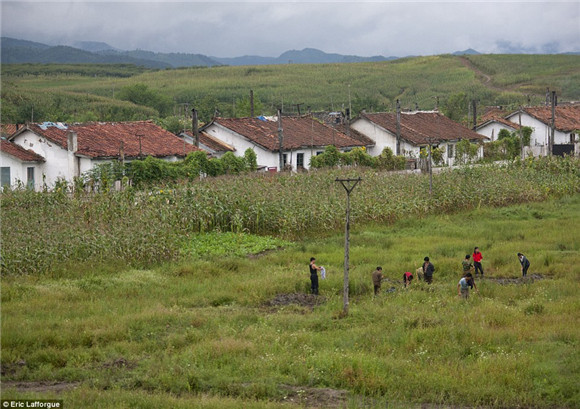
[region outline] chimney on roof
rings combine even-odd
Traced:
[[[476,101],[475,99],[472,100],[473,122],[473,130],[476,131],[477,126],[477,122]]]
[[[67,133],[67,151],[75,153],[78,149],[78,140],[77,133],[71,130]]]

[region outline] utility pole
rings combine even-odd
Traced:
[[[400,102],[398,98],[396,101],[396,156],[400,155],[400,149],[401,129],[401,113]]]
[[[356,179],[335,179],[336,182],[340,182],[344,188],[347,194],[346,213],[345,240],[345,249],[344,270],[343,293],[343,315],[345,318],[348,314],[349,298],[349,246],[350,224],[350,195],[355,187],[362,179],[360,177]]]
[[[192,110],[192,127],[194,139],[194,142],[195,146],[199,148],[199,140],[198,119],[198,115],[197,111],[194,107]]]
[[[477,120],[476,105],[476,101],[474,98],[472,101],[473,125],[473,131],[476,131],[477,125]]]
[[[551,110],[551,116],[552,114],[551,123],[551,127],[549,139],[549,146],[548,153],[550,156],[553,155],[553,149],[555,133],[555,117],[556,95],[556,91],[552,91]]]
[[[254,97],[253,90],[250,90],[250,117],[253,118],[254,116]]]
[[[428,149],[428,160],[429,180],[429,196],[432,196],[432,144],[432,138],[428,136],[428,144],[429,142]]]
[[[524,144],[522,131],[521,116],[522,109],[521,105],[518,114],[519,127],[520,145],[520,156],[523,161],[524,158]]]
[[[138,137],[139,143],[139,159],[142,159],[142,140],[143,134],[137,134],[136,136]]]
[[[284,167],[283,154],[283,138],[282,117],[282,110],[278,108],[278,127],[279,149],[279,171],[282,172]]]

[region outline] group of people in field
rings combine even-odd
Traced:
[[[469,296],[469,289],[478,291],[475,282],[475,277],[484,278],[484,273],[482,264],[483,256],[478,247],[475,247],[472,255],[467,254],[462,262],[462,276],[457,285],[458,296],[467,299]],[[405,272],[402,277],[404,286],[408,287],[416,275],[418,280],[423,279],[426,283],[431,284],[433,280],[433,275],[435,268],[428,257],[424,257],[422,266],[415,270],[415,274],[409,272]],[[319,295],[318,271],[325,272],[324,267],[317,266],[315,257],[311,257],[310,265],[311,294]],[[382,281],[384,280],[382,267],[378,266],[372,274],[372,279],[375,296],[380,293]],[[521,267],[522,278],[526,278],[530,263],[526,256],[518,252],[517,254]]]

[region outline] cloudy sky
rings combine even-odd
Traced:
[[[555,53],[580,51],[580,0],[556,1],[375,1],[230,1],[216,2],[190,0],[181,2],[163,1],[131,1],[117,2],[95,1],[1,1],[1,36],[35,41],[53,45],[62,44],[70,45],[77,41],[99,41],[124,50],[140,49],[161,52],[186,52],[221,57],[252,55],[276,57],[285,51],[295,49],[316,48],[325,52],[365,56],[381,55],[386,56],[433,55],[472,48],[483,53]]]

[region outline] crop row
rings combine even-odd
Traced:
[[[433,188],[430,196],[428,175],[385,172],[360,168],[321,170],[295,174],[226,176],[185,183],[169,188],[161,187],[145,191],[132,189],[116,192],[69,195],[60,191],[39,193],[26,190],[2,193],[2,269],[5,274],[48,273],[73,264],[96,265],[110,263],[139,266],[178,259],[188,238],[198,233],[213,231],[244,232],[295,239],[306,234],[313,235],[337,230],[344,226],[346,195],[342,185],[335,179],[348,177],[363,178],[351,195],[351,219],[353,223],[389,223],[402,218],[437,213],[449,213],[481,206],[502,206],[580,193],[580,160],[572,158],[547,158],[518,161],[506,166],[478,166],[446,171],[433,175]]]

